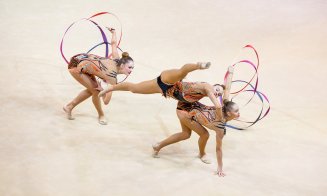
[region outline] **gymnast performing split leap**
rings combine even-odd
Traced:
[[[107,83],[113,85],[117,83],[117,75],[122,74],[129,75],[132,71],[134,67],[134,63],[132,59],[127,52],[123,52],[121,59],[117,49],[117,42],[115,29],[108,29],[112,34],[111,45],[112,51],[112,55],[113,59],[102,57],[92,54],[88,54],[84,53],[73,56],[70,61],[68,65],[68,69],[70,73],[79,83],[83,85],[86,89],[80,92],[73,100],[63,107],[68,119],[73,121],[72,112],[73,108],[91,96],[94,105],[98,113],[98,122],[103,125],[108,124],[102,109],[100,100],[98,95],[100,90],[102,90],[100,83],[96,80],[95,76],[99,77]],[[107,105],[110,101],[112,94],[113,93],[109,92],[104,94],[103,99],[104,104]]]
[[[108,84],[99,94],[100,97],[111,91],[128,91],[139,94],[150,94],[161,93],[165,97],[170,97],[175,99],[179,101],[190,103],[198,101],[206,96],[209,97],[212,102],[216,108],[221,108],[221,105],[217,99],[223,92],[223,87],[219,84],[211,85],[207,83],[203,82],[183,82],[181,81],[188,73],[193,71],[198,70],[208,69],[210,66],[210,62],[200,62],[195,64],[186,64],[179,69],[175,69],[167,70],[163,71],[156,79],[145,81],[136,84],[134,83],[126,82],[115,85]]]

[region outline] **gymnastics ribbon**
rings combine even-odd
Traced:
[[[64,54],[63,50],[64,40],[67,33],[70,29],[72,26],[81,21],[89,21],[95,25],[99,30],[101,34],[103,41],[103,42],[97,44],[90,49],[86,52],[87,54],[99,46],[105,44],[106,49],[105,52],[105,57],[110,58],[111,58],[112,54],[112,52],[109,56],[109,49],[108,44],[111,44],[108,40],[106,35],[100,25],[93,20],[92,19],[98,16],[106,14],[111,15],[116,18],[119,23],[120,27],[120,33],[117,45],[117,47],[122,53],[123,51],[119,46],[121,42],[123,34],[122,25],[121,21],[120,20],[115,14],[108,12],[100,12],[98,13],[97,13],[88,18],[83,18],[72,23],[66,30],[62,38],[60,45],[60,49],[61,55],[64,60],[68,65],[69,63]],[[119,83],[124,82],[127,78],[129,76],[126,76],[121,82],[117,82]],[[106,28],[109,30],[109,29],[107,26]]]
[[[243,130],[252,126],[265,117],[266,117],[270,110],[270,103],[266,95],[261,92],[257,90],[258,86],[258,76],[259,60],[259,56],[255,48],[251,45],[247,45],[243,48],[249,48],[253,50],[256,56],[257,63],[255,64],[252,62],[248,60],[242,60],[232,65],[234,67],[240,64],[240,63],[244,63],[249,65],[254,69],[254,73],[252,77],[248,82],[243,80],[235,80],[231,82],[234,83],[243,83],[245,84],[241,89],[234,92],[231,92],[231,94],[235,94],[234,95],[231,100],[240,94],[240,93],[249,92],[253,93],[252,96],[247,102],[244,106],[251,102],[254,97],[257,96],[260,100],[262,104],[261,106],[261,110],[259,113],[258,117],[253,121],[248,121],[236,120],[238,121],[249,124],[248,126],[244,127],[239,127],[227,124],[226,125],[227,127],[232,128],[238,130]],[[268,109],[264,112],[264,107],[265,103],[263,102],[268,102]],[[227,71],[224,78],[225,82],[226,82],[228,74],[228,71]],[[254,87],[251,83],[255,80],[255,84]],[[246,88],[251,88],[249,89]]]
[[[244,130],[252,126],[262,119],[267,116],[270,111],[270,104],[269,100],[265,94],[257,90],[254,89],[256,88],[252,85],[250,84],[248,85],[252,88],[248,90],[245,90],[241,93],[246,92],[253,92],[260,100],[262,104],[261,105],[261,109],[258,116],[254,121],[249,121],[235,120],[237,121],[249,124],[248,126],[243,127],[239,127],[227,124],[226,125],[227,127],[232,128],[238,130]],[[239,82],[244,83],[248,83],[248,82],[241,80],[236,80],[232,82],[234,83]],[[265,103],[263,102],[267,102],[268,103],[268,107],[264,112],[264,107]],[[250,102],[248,102],[244,105],[246,105]]]
[[[62,58],[64,59],[67,64],[69,63],[64,54],[63,50],[64,40],[67,33],[70,29],[73,26],[77,23],[81,21],[89,21],[95,25],[99,30],[101,34],[103,41],[102,43],[98,44],[90,49],[89,51],[90,51],[103,44],[107,45],[106,46],[105,57],[110,57],[109,52],[108,44],[111,44],[107,41],[107,37],[100,25],[99,25],[94,21],[92,19],[98,16],[106,14],[114,16],[119,22],[121,31],[120,32],[119,40],[117,44],[117,47],[121,50],[119,47],[122,37],[123,33],[122,32],[122,27],[121,23],[119,19],[115,14],[107,12],[100,12],[98,13],[97,13],[88,18],[83,18],[76,21],[71,24],[66,30],[62,38],[60,45],[60,50]]]

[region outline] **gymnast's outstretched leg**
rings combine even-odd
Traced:
[[[136,83],[131,83],[127,82],[118,84],[116,85],[112,85],[108,84],[108,85],[104,90],[99,93],[99,96],[102,96],[108,92],[113,91],[128,91],[139,94],[149,94],[160,93],[162,92],[159,86],[158,87],[157,79],[153,79],[153,80],[146,81],[135,84]],[[160,76],[162,81],[163,82],[167,84],[173,84],[181,80],[190,72],[200,69],[207,69],[211,66],[210,62],[201,63],[203,62],[195,64],[187,64],[182,67],[179,69],[174,69],[163,71]]]
[[[116,85],[111,86],[111,90],[109,91],[129,91],[133,93],[142,94],[148,94],[161,93],[161,89],[160,88],[157,84],[156,79],[152,80],[144,81],[143,82],[137,83],[132,83],[128,82],[120,83]]]
[[[199,69],[207,69],[210,67],[211,63],[209,62],[200,62],[196,64],[186,64],[179,69],[174,69],[163,71],[161,74],[161,80],[165,83],[169,84],[173,84],[185,78],[188,73]]]

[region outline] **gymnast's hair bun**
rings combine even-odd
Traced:
[[[124,58],[129,57],[129,53],[127,52],[123,52],[122,54],[122,58]]]

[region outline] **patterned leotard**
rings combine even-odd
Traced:
[[[80,53],[82,54],[78,54],[72,57],[68,65],[68,69],[70,69],[78,67],[81,62],[84,61],[89,61],[90,63],[85,65],[81,67],[81,73],[87,74],[88,75],[92,78],[94,78],[94,75],[89,73],[86,71],[86,67],[90,66],[92,67],[94,71],[101,71],[108,76],[114,79],[118,78],[117,77],[117,72],[113,70],[108,70],[108,68],[100,61],[108,58],[101,57],[93,54]],[[117,62],[117,59],[112,60],[116,62]]]
[[[167,90],[166,95],[182,102],[188,103],[192,103],[198,101],[204,97],[207,96],[199,92],[197,92],[194,87],[194,85],[197,83],[191,82],[183,82],[179,81],[181,82],[177,82]]]
[[[224,119],[223,119],[218,115],[216,110],[214,106],[207,106],[199,102],[188,103],[179,101],[177,105],[177,110],[182,110],[188,112],[191,116],[192,120],[193,120],[205,126],[214,126],[224,131],[224,134],[226,134],[225,121]]]

